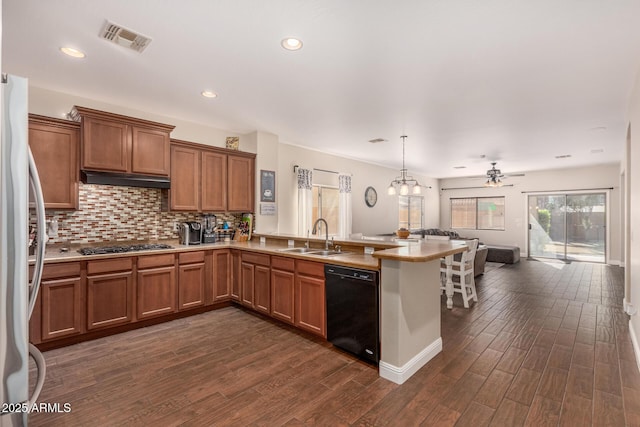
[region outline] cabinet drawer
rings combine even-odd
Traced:
[[[249,253],[242,253],[241,258],[243,262],[259,265],[270,266],[270,257],[269,255],[247,252]]]
[[[42,279],[63,278],[80,276],[80,262],[67,262],[69,263],[46,264],[44,266],[42,274]],[[33,274],[34,267],[30,267],[30,278]]]
[[[173,253],[169,254],[155,255],[144,256],[138,257],[138,269],[143,269],[159,267],[164,266],[171,266],[174,264],[175,258]]]
[[[287,271],[291,271],[291,272],[295,271],[295,260],[292,258],[287,258],[283,257],[273,256],[271,260],[271,264],[272,268]]]
[[[126,258],[119,258],[115,259],[103,260],[89,261],[87,264],[87,274],[92,275],[111,272],[131,270],[132,268],[132,257]]]
[[[204,251],[197,251],[195,252],[185,252],[179,253],[179,264],[184,264],[199,263],[204,262],[205,256]]]
[[[296,265],[296,272],[299,274],[324,278],[324,263],[305,261],[301,260],[297,260]]]

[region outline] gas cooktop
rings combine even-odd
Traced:
[[[137,244],[135,245],[109,246],[97,247],[83,248],[78,250],[79,254],[86,255],[106,254],[148,250],[171,249],[174,247],[166,244]]]

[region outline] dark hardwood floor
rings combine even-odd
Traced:
[[[465,310],[458,295],[453,310],[442,309],[442,335],[445,349],[401,387],[378,377],[376,369],[296,330],[232,307],[44,353],[48,364],[47,380],[40,402],[72,403],[71,414],[36,413],[29,417],[32,426],[123,426],[295,425],[502,426],[606,426],[640,426],[640,380],[628,329],[628,317],[622,312],[623,269],[599,264],[525,261],[488,272],[476,282],[480,302]]]

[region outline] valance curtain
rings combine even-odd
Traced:
[[[298,235],[302,236],[306,236],[311,229],[312,225],[312,209],[313,205],[312,200],[312,171],[308,169],[299,168],[297,169],[298,205]]]
[[[352,205],[351,182],[351,175],[345,174],[339,174],[338,178],[339,184],[339,228],[338,233],[340,238],[348,238],[352,231]]]

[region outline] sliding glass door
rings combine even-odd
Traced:
[[[606,262],[606,193],[582,193],[580,194],[551,194],[529,195],[528,202],[529,232],[529,256],[534,257],[554,258],[568,260],[599,262]]]

